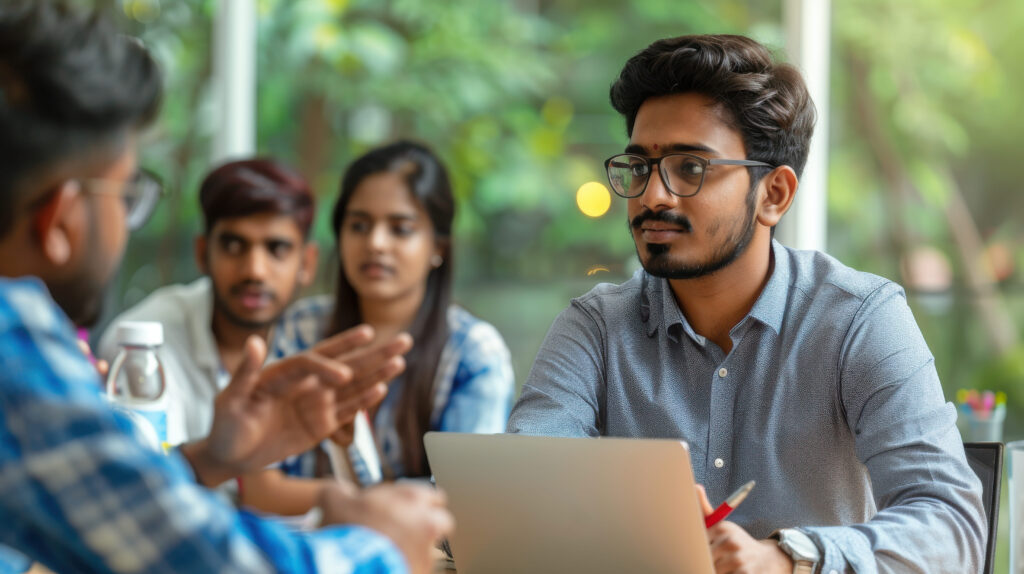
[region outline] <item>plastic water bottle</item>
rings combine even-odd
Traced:
[[[143,443],[157,451],[163,453],[167,444],[166,377],[156,350],[163,344],[163,327],[159,322],[135,322],[123,322],[117,326],[116,336],[120,349],[110,368],[106,385],[106,396],[113,406],[131,419]]]

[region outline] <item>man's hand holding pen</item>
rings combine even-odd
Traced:
[[[723,520],[746,496],[754,486],[752,482],[743,486],[716,509],[710,504],[703,486],[697,484],[697,496],[704,514],[713,563],[717,574],[791,574],[793,570],[793,563],[789,556],[779,548],[775,540],[755,540],[740,526],[728,520]]]

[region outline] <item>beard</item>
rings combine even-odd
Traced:
[[[244,316],[232,310],[227,297],[223,296],[218,285],[214,283],[213,288],[214,302],[214,313],[219,313],[232,324],[245,330],[254,331],[260,331],[269,327],[278,321],[281,316],[299,292],[298,278],[292,290],[293,295],[273,316],[265,320],[255,320]],[[229,287],[228,294],[234,294],[247,288],[256,287],[262,288],[274,303],[279,301],[277,294],[267,289],[263,283],[251,281],[244,281]]]
[[[90,225],[83,257],[79,266],[65,277],[48,281],[47,286],[53,299],[69,318],[78,327],[90,327],[96,324],[103,311],[104,296],[120,262],[120,254],[112,261],[104,258],[104,250],[98,235],[99,222],[95,212],[90,209]]]
[[[637,254],[646,272],[655,277],[670,279],[694,279],[710,275],[728,266],[741,256],[749,246],[756,230],[754,194],[748,194],[746,216],[742,225],[732,233],[718,246],[707,260],[697,263],[685,263],[673,259],[670,252],[670,246],[666,244],[646,244],[648,258],[644,259],[640,252],[640,246],[636,244]],[[686,217],[666,212],[656,212],[644,211],[630,222],[631,229],[639,228],[644,221],[662,221],[679,225],[687,232],[692,232],[692,226]]]
[[[95,278],[84,274],[78,278],[70,278],[66,280],[52,281],[47,285],[54,300],[76,326],[86,328],[95,325],[102,313],[104,294],[108,284],[107,280],[99,281]]]

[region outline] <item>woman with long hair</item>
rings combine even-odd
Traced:
[[[405,331],[414,336],[414,348],[406,357],[406,371],[390,384],[384,400],[356,424],[353,444],[339,451],[327,445],[284,462],[274,478],[247,479],[243,486],[242,502],[282,514],[300,513],[314,504],[317,486],[309,483],[299,505],[284,504],[284,475],[312,478],[330,475],[329,468],[339,466],[327,453],[344,452],[349,472],[361,485],[407,477],[429,477],[422,437],[429,430],[490,433],[503,432],[515,384],[508,349],[495,328],[451,302],[452,280],[452,227],[455,205],[446,169],[435,155],[423,145],[402,141],[372,150],[353,162],[343,177],[332,220],[340,261],[336,295],[313,297],[297,302],[285,315],[282,325],[272,336],[272,355],[280,357],[307,349],[323,338],[365,322],[373,327],[379,338]]]

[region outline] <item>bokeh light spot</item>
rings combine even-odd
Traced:
[[[545,102],[541,110],[541,114],[546,123],[557,128],[562,129],[566,128],[570,123],[572,119],[574,110],[572,102],[564,97],[553,97]]]
[[[592,181],[584,184],[579,188],[576,194],[576,199],[577,205],[581,212],[590,217],[596,218],[605,215],[611,206],[611,197],[607,187],[598,182]]]
[[[159,18],[161,11],[160,0],[131,0],[123,4],[123,10],[127,16],[143,24],[150,24],[154,22]]]

